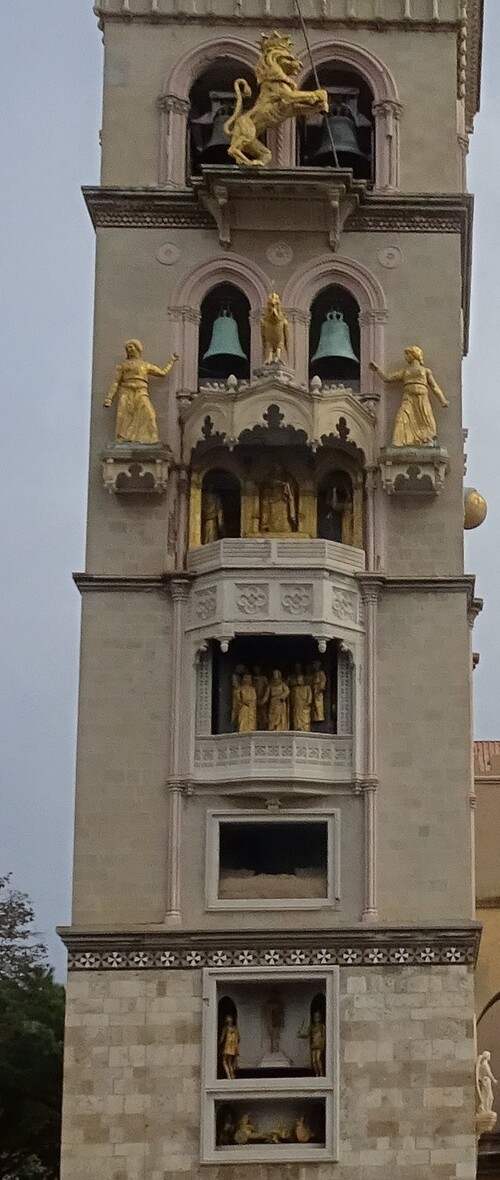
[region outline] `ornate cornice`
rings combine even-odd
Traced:
[[[80,593],[89,592],[105,593],[165,591],[171,582],[181,580],[183,585],[190,583],[195,575],[182,571],[173,571],[157,575],[134,576],[128,575],[98,575],[82,572],[73,573],[73,579]]]
[[[162,228],[197,229],[212,228],[213,220],[197,201],[191,190],[173,190],[142,187],[128,189],[116,187],[84,187],[82,191],[95,229],[102,228]]]
[[[350,967],[475,965],[481,930],[480,923],[469,923],[458,926],[386,927],[362,926],[334,931],[218,932],[203,933],[148,930],[120,933],[112,931],[94,932],[60,927],[58,932],[69,952],[68,969],[75,971],[157,969],[188,969],[207,967],[325,966],[334,965]]]
[[[370,586],[374,587],[377,593],[418,593],[465,594],[467,602],[467,610],[471,609],[474,603],[481,602],[474,597],[475,581],[474,575],[449,576],[391,576],[378,572],[372,573],[364,572],[356,575],[364,596],[369,592]]]

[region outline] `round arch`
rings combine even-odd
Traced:
[[[402,108],[395,80],[389,68],[376,56],[362,47],[340,39],[329,39],[312,45],[311,50],[314,67],[319,68],[329,62],[337,62],[343,67],[355,71],[366,81],[373,93],[373,110],[375,126],[375,175],[374,190],[378,192],[394,192],[399,190],[399,125]],[[294,167],[296,159],[296,124],[290,120],[281,131],[283,140],[281,166]],[[305,80],[312,69],[308,60],[297,80],[299,86],[304,86]]]
[[[308,343],[310,307],[317,294],[325,287],[333,284],[342,286],[352,294],[360,307],[360,378],[362,392],[372,392],[374,388],[374,376],[369,367],[370,360],[375,360],[382,368],[384,361],[384,330],[388,315],[387,302],[383,288],[374,274],[357,261],[330,254],[303,265],[286,284],[282,300],[286,307],[292,309],[295,322],[293,363],[298,381],[308,382]]]
[[[359,73],[368,83],[373,93],[374,103],[390,101],[399,103],[399,97],[394,77],[388,68],[379,58],[360,46],[337,39],[330,39],[311,45],[313,63],[318,68],[330,61],[334,61]],[[312,71],[309,61],[298,78],[298,85],[302,86],[306,77]]]
[[[198,77],[211,65],[221,58],[228,58],[239,61],[250,68],[254,67],[259,55],[258,50],[249,43],[239,38],[233,37],[224,37],[208,43],[204,42],[187,53],[176,63],[167,78],[160,99],[173,96],[181,100],[188,100],[191,87]]]
[[[251,69],[255,66],[259,51],[249,43],[237,37],[225,37],[196,46],[184,55],[174,66],[167,77],[158,100],[160,116],[159,171],[159,186],[169,188],[184,188],[186,184],[186,148],[190,90],[199,75],[221,58],[232,59]]]
[[[373,273],[357,261],[329,254],[307,263],[296,271],[285,287],[283,298],[284,303],[307,312],[313,299],[325,285],[337,284],[346,287],[358,302],[361,311],[387,311],[387,303],[384,291],[379,281]]]
[[[198,330],[201,304],[205,296],[214,286],[227,282],[239,288],[249,301],[251,330],[250,366],[252,371],[260,365],[261,358],[259,334],[255,330],[272,285],[270,280],[262,269],[243,257],[222,255],[215,257],[195,268],[179,285],[175,293],[170,314],[178,323],[178,348],[183,364],[183,386],[194,391],[197,387]]]

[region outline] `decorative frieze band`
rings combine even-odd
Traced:
[[[60,929],[59,933],[69,951],[68,968],[72,971],[159,969],[192,969],[204,967],[281,967],[340,966],[350,967],[475,965],[481,931],[479,924],[472,923],[468,926],[449,928],[355,928],[350,930],[297,933],[288,932],[215,934],[185,933],[87,934],[74,932],[69,928]]]
[[[198,202],[194,192],[188,189],[176,191],[154,188],[87,187],[82,190],[94,227],[99,228],[123,226],[142,228],[204,228],[213,226],[213,220]],[[433,196],[432,194],[419,196],[399,194],[395,196],[373,196],[367,194],[364,203],[351,214],[344,228],[349,232],[367,232],[459,233],[465,237],[470,233],[473,199],[467,194]]]

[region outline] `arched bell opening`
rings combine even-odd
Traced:
[[[236,476],[223,469],[216,469],[208,472],[204,477],[202,483],[201,506],[201,544],[208,544],[226,537],[235,538],[240,537],[241,499],[240,485]]]
[[[318,293],[311,306],[311,313],[309,343],[309,377],[319,376],[323,382],[348,382],[351,388],[358,389],[360,377],[360,345],[359,306],[355,298],[344,288],[338,285],[330,285]]]
[[[249,68],[233,59],[224,58],[215,62],[199,76],[191,88],[189,96],[190,108],[188,126],[188,163],[190,175],[200,174],[202,164],[223,165],[233,165],[234,161],[228,155],[229,140],[224,131],[224,124],[234,110],[236,100],[234,89],[234,81],[241,76],[255,89],[255,77]]]
[[[300,119],[297,133],[298,165],[312,167],[328,167],[351,168],[356,179],[374,180],[374,139],[373,94],[367,82],[355,71],[340,69],[334,61],[318,67],[319,85],[327,90],[329,97],[329,114]],[[304,81],[304,89],[314,88],[317,84],[312,73]]]
[[[230,283],[221,283],[211,289],[205,297],[201,305],[201,317],[199,335],[198,370],[199,379],[225,381],[231,374],[240,379],[250,377],[250,305],[247,298],[240,289]]]
[[[354,491],[352,477],[344,470],[335,470],[324,476],[318,488],[317,503],[317,537],[353,546],[354,542]]]

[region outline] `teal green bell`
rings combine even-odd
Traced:
[[[348,325],[345,321],[341,312],[330,309],[322,325],[317,349],[311,360],[311,364],[319,360],[325,360],[335,358],[342,358],[359,364],[359,360],[353,349]]]
[[[215,358],[226,357],[235,358],[246,361],[247,357],[241,346],[237,322],[229,309],[225,308],[214,321],[212,329],[211,341],[209,347],[203,355],[203,362]]]

